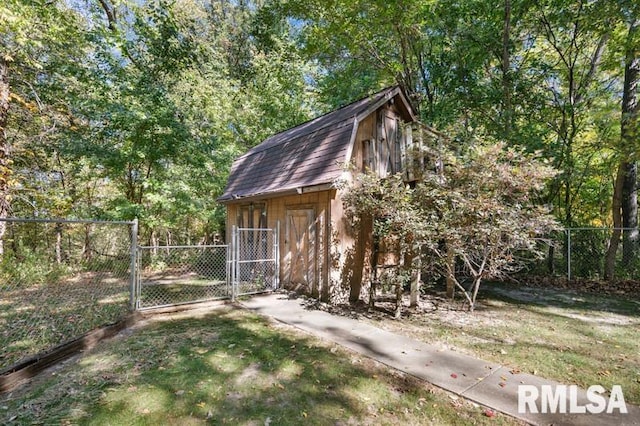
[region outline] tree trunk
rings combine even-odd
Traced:
[[[84,231],[84,241],[83,246],[82,257],[84,261],[90,261],[92,258],[93,252],[91,236],[91,232],[94,226],[90,224],[85,224]]]
[[[451,299],[453,299],[455,294],[455,288],[456,286],[454,278],[455,270],[455,254],[453,250],[449,244],[447,244],[447,267],[448,273],[446,277],[446,296]]]
[[[621,234],[622,221],[621,210],[622,191],[624,180],[625,163],[623,162],[618,167],[614,188],[612,204],[613,230],[605,258],[605,265],[604,276],[605,280],[613,280],[615,276],[615,270],[616,256],[619,245]]]
[[[639,236],[638,231],[638,213],[637,182],[637,164],[636,161],[624,164],[624,177],[622,191],[622,214],[623,234],[623,263],[625,266],[630,264],[635,257],[638,247]]]
[[[373,309],[375,307],[376,289],[378,285],[378,280],[377,269],[379,254],[379,241],[378,237],[374,235],[373,238],[373,245],[371,255],[371,275],[369,293],[369,309]]]
[[[56,242],[55,244],[56,264],[60,265],[62,262],[62,225],[58,222],[55,227]]]
[[[510,141],[513,116],[512,111],[512,94],[511,83],[510,60],[510,49],[511,15],[511,0],[504,0],[504,15],[502,41],[502,79],[503,101],[503,108],[502,115],[504,137],[506,141]]]
[[[549,245],[549,247],[547,253],[547,270],[550,275],[553,276],[555,275],[555,246],[553,240]]]
[[[6,135],[6,126],[8,121],[9,99],[9,75],[8,64],[4,56],[0,52],[0,257],[4,252],[4,237],[6,230],[6,222],[2,219],[6,219],[9,213],[10,204],[9,197],[9,178],[11,173],[10,164],[10,150]]]
[[[626,266],[633,260],[638,249],[639,238],[638,227],[637,181],[637,139],[639,135],[638,116],[640,109],[640,105],[638,101],[638,86],[640,82],[640,57],[638,43],[638,26],[640,21],[636,20],[630,24],[626,46],[625,59],[625,72],[621,113],[621,143],[624,165],[624,181],[622,191],[622,226],[628,229],[623,232],[623,262]]]
[[[420,283],[421,261],[421,257],[419,252],[416,256],[415,252],[411,264],[411,280],[410,303],[410,307],[414,308],[418,307],[420,299]]]

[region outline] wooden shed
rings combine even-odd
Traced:
[[[381,177],[403,170],[406,152],[411,142],[411,135],[404,124],[415,121],[415,115],[400,86],[391,87],[270,137],[237,159],[233,164],[225,191],[219,200],[227,206],[227,236],[231,235],[231,226],[279,228],[280,285],[328,301],[355,301],[361,298],[363,273],[371,243],[371,229],[354,228],[345,217],[340,191],[335,185],[338,180],[352,178],[352,173],[368,169],[375,170]]]

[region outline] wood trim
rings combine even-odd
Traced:
[[[359,126],[361,120],[356,117],[353,123],[352,133],[350,137],[349,143],[347,147],[344,163],[345,165],[350,163],[353,154],[354,148]]]

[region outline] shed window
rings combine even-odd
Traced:
[[[237,224],[239,228],[266,228],[267,224],[267,218],[266,203],[252,203],[250,204],[240,206],[238,213],[238,217]]]
[[[251,230],[240,233],[239,249],[241,256],[254,259],[263,259],[267,258],[268,250],[268,244],[267,217],[266,203],[251,203],[251,204],[239,206],[237,224],[238,228],[252,229]],[[241,272],[241,276],[246,273],[252,268],[248,268],[247,271]]]
[[[378,114],[378,118],[375,131],[376,137],[362,141],[362,171],[370,170],[378,176],[383,178],[391,174],[400,173],[406,170],[407,166],[407,144],[402,122],[398,117],[381,109]]]

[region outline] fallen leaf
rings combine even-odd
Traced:
[[[506,383],[505,382],[501,382],[500,381],[499,386],[504,388],[506,385]]]
[[[452,373],[450,376],[455,379],[457,378],[457,374],[456,373]]]
[[[303,411],[302,413],[302,417],[307,418],[308,416],[308,414],[307,413]]]

